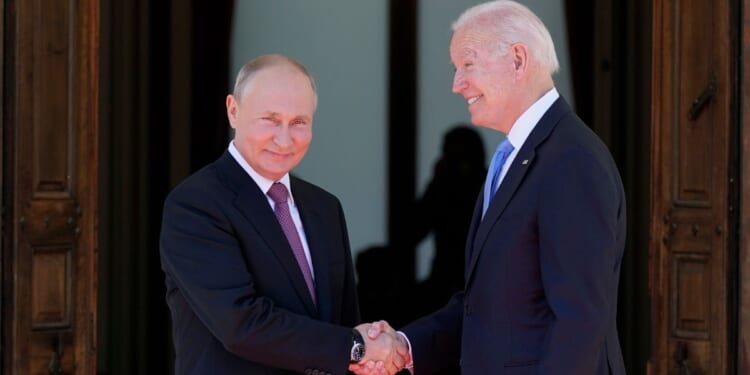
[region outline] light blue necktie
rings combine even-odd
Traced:
[[[483,212],[483,217],[486,212],[493,197],[498,187],[498,182],[502,168],[508,157],[514,149],[514,147],[506,137],[498,146],[491,162],[491,163],[486,180],[484,189]]]

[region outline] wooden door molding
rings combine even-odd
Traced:
[[[742,79],[741,86],[740,116],[741,134],[740,145],[741,183],[740,200],[742,204],[740,210],[739,251],[739,267],[740,272],[739,293],[738,336],[737,341],[738,359],[737,368],[739,374],[750,374],[750,59],[742,59],[742,64],[739,68]],[[750,0],[743,0],[742,28],[740,29],[742,56],[750,56],[750,17]]]
[[[731,54],[730,3],[725,1],[699,0],[662,0],[654,2],[652,148],[651,242],[649,252],[650,269],[649,288],[652,305],[653,337],[652,355],[648,368],[649,374],[677,374],[688,368],[694,373],[726,374],[734,357],[729,342],[729,330],[732,318],[729,284],[732,270],[729,241],[730,215],[728,204],[730,187],[730,133],[732,126],[731,105],[734,82],[731,73]]]
[[[8,209],[3,215],[12,228],[5,229],[3,295],[6,305],[2,316],[4,336],[3,367],[5,374],[48,374],[58,370],[64,373],[92,374],[96,372],[95,359],[97,209],[98,125],[98,43],[99,17],[98,0],[9,0],[4,3],[7,8],[3,60],[8,74],[5,79],[6,114],[3,119],[3,132],[14,135],[4,139],[6,173],[3,178],[4,200]]]
[[[0,294],[6,295],[5,280],[5,265],[6,249],[10,248],[6,231],[8,230],[6,216],[7,209],[6,192],[6,181],[10,181],[6,178],[5,157],[5,153],[7,149],[5,146],[5,125],[0,130],[0,236],[0,281],[2,281],[2,285],[0,285]],[[4,42],[5,38],[5,15],[0,20],[0,89],[3,94],[0,100],[0,122],[6,124],[5,101],[6,96],[5,81],[5,46]],[[5,305],[2,298],[0,298],[0,337],[6,337],[5,325],[2,312],[5,311]],[[5,366],[5,342],[0,342],[0,372]],[[0,0],[0,14],[5,14],[5,2]]]

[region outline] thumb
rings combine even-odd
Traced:
[[[371,339],[375,339],[383,332],[387,329],[388,325],[385,321],[376,321],[371,324],[368,330],[368,335]]]

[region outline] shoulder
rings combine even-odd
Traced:
[[[226,190],[226,186],[222,182],[216,163],[211,163],[186,178],[176,185],[168,195],[165,201],[165,205],[177,202],[194,201],[198,202],[212,200],[210,197],[223,196],[222,192]]]
[[[559,118],[558,122],[552,130],[547,142],[547,150],[555,153],[554,158],[558,160],[562,158],[592,158],[605,163],[612,163],[613,161],[610,151],[600,137],[573,112],[569,111]]]
[[[310,182],[295,176],[290,176],[291,184],[295,199],[312,199],[319,201],[338,204],[339,200],[336,196],[324,189]]]

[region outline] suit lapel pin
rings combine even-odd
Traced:
[[[524,159],[522,162],[523,165],[527,165],[529,161],[528,159]]]

